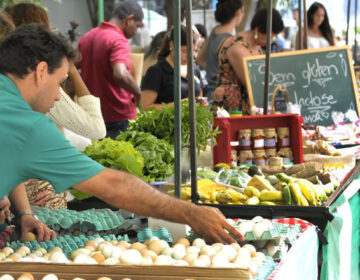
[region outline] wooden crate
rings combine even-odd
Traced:
[[[59,278],[66,280],[71,280],[75,277],[79,277],[88,280],[95,280],[99,277],[104,276],[112,278],[114,280],[122,279],[123,277],[127,277],[133,280],[158,280],[162,279],[173,280],[181,280],[190,279],[203,280],[207,279],[220,280],[249,280],[253,278],[248,271],[240,269],[224,268],[181,267],[179,266],[167,266],[153,265],[149,266],[119,265],[83,265],[61,264],[27,263],[21,261],[17,263],[0,263],[0,275],[7,274],[17,277],[26,272],[31,273],[35,278],[35,280],[39,280],[47,274],[51,273],[56,274]]]

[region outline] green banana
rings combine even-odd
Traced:
[[[295,178],[293,178],[289,176],[284,173],[276,173],[275,176],[281,181],[286,182],[284,183],[289,183],[293,181],[294,181]]]
[[[287,205],[292,205],[292,198],[290,189],[288,185],[285,185],[282,189],[283,194],[285,201]]]

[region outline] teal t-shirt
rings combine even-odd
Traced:
[[[15,84],[6,76],[0,74],[0,199],[21,183],[29,179],[42,179],[50,182],[57,193],[63,192],[73,186],[94,176],[104,169],[104,167],[81,153],[66,140],[63,135],[49,118],[43,114],[33,111],[29,104],[24,100]]]

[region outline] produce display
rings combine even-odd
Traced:
[[[124,141],[132,143],[136,151],[140,152],[144,159],[143,178],[148,182],[163,181],[169,178],[174,172],[174,146],[170,144],[164,140],[156,138],[155,136],[149,133],[137,131],[128,131],[126,132],[122,132],[116,139],[120,141]]]
[[[216,167],[219,172],[212,170],[200,170],[198,175],[201,179],[198,182],[199,203],[214,204],[220,203],[225,204],[266,205],[286,205],[309,206],[319,206],[326,202],[328,198],[340,184],[327,173],[323,171],[318,163],[305,163],[289,167],[265,166],[259,168],[255,166],[245,167],[241,170],[235,166],[231,168],[225,164],[221,164]],[[181,197],[186,200],[191,200],[191,186],[183,186],[181,189]],[[168,194],[174,195],[174,190],[169,190]]]
[[[174,144],[175,135],[174,134],[174,106],[165,104],[164,108],[145,111],[142,110],[137,116],[136,120],[130,122],[127,131],[137,131],[148,132],[155,136],[159,139],[163,139],[169,143]],[[199,104],[195,104],[196,126],[196,143],[198,152],[200,152],[201,147],[206,147],[209,143],[210,140],[216,143],[215,136],[219,133],[218,129],[212,129],[213,117],[213,113],[208,111],[205,107]],[[190,143],[189,105],[189,101],[183,101],[181,108],[181,128],[182,126],[181,139],[182,147],[189,147]]]

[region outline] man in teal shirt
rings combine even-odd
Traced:
[[[59,87],[65,80],[71,63],[75,56],[73,49],[62,38],[38,24],[33,24],[18,28],[4,39],[0,46],[0,95],[0,152],[1,156],[0,167],[0,199],[9,193],[17,209],[24,210],[24,188],[22,183],[28,179],[42,179],[50,182],[54,188],[56,192],[62,192],[71,187],[96,196],[114,206],[128,210],[141,215],[150,216],[175,222],[189,224],[195,232],[212,242],[232,243],[236,241],[229,233],[239,239],[243,239],[240,233],[228,223],[218,209],[214,208],[195,205],[164,194],[153,188],[135,176],[125,172],[105,168],[79,152],[67,142],[50,119],[44,115],[60,97]],[[21,220],[22,229],[30,230],[34,228],[31,214],[26,218]],[[45,237],[50,237],[50,233],[43,233]]]

